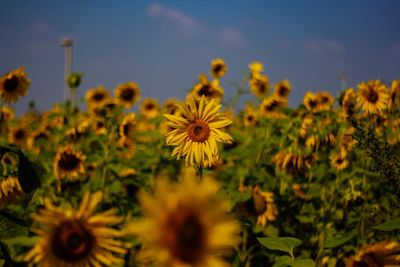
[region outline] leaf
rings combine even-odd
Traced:
[[[301,240],[291,237],[265,237],[261,238],[257,238],[258,240],[261,244],[269,249],[273,250],[277,250],[285,252],[292,254],[294,248],[300,245],[302,242]]]
[[[18,179],[21,186],[24,192],[28,194],[35,190],[40,184],[40,180],[38,176],[38,175],[41,171],[39,166],[34,164],[34,163],[29,161],[27,157],[20,151],[17,152],[17,153],[19,157],[18,172]]]
[[[290,266],[295,267],[314,267],[315,265],[314,261],[310,259],[297,259],[293,261],[290,265]]]
[[[400,218],[396,218],[396,219],[389,220],[377,226],[371,227],[374,229],[384,231],[391,231],[396,229],[400,229]]]
[[[293,260],[292,259],[291,257],[284,255],[286,256],[277,257],[277,258],[273,266],[271,267],[278,267],[289,266]]]
[[[335,235],[336,236],[328,237],[324,242],[323,248],[334,248],[342,245],[350,240],[356,236],[357,232],[356,228],[355,230],[352,231],[348,233]]]

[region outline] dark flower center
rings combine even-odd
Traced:
[[[211,87],[208,85],[203,85],[199,91],[198,94],[200,96],[205,95],[203,96],[208,96],[212,95],[213,91],[212,93],[212,87]]]
[[[173,256],[188,264],[192,264],[197,262],[203,258],[205,251],[205,230],[203,224],[200,219],[196,214],[190,213],[184,210],[178,210],[177,214],[173,214],[168,220],[166,224],[166,229],[164,229],[164,239]]]
[[[256,83],[256,87],[257,87],[259,92],[262,93],[268,92],[267,91],[267,87],[265,83],[259,80],[257,80]]]
[[[94,100],[97,102],[99,102],[105,98],[105,95],[102,93],[98,92],[94,94],[92,98]]]
[[[278,106],[278,102],[275,100],[273,100],[273,101],[265,106],[265,110],[268,111],[272,111]]]
[[[75,155],[67,152],[63,152],[65,153],[62,153],[59,161],[58,164],[61,169],[71,171],[69,170],[74,170],[78,165],[80,161]]]
[[[210,129],[208,125],[208,124],[201,120],[197,120],[195,121],[190,123],[188,127],[187,128],[187,132],[189,137],[192,141],[199,142],[203,142],[207,140],[208,140],[210,133]]]
[[[368,92],[367,93],[366,98],[369,102],[374,103],[376,103],[378,100],[379,96],[377,92],[372,88],[369,88]]]
[[[223,70],[223,66],[222,64],[218,64],[214,66],[213,72],[217,75],[219,75],[219,73]]]
[[[17,89],[19,81],[17,77],[16,76],[12,76],[11,78],[5,80],[4,83],[4,88],[7,92],[11,93],[15,91]]]
[[[288,91],[289,91],[288,87],[287,87],[283,85],[282,85],[279,87],[278,94],[280,97],[285,97]]]
[[[41,132],[35,136],[34,139],[36,141],[40,139],[48,140],[47,139],[48,137],[46,133]]]
[[[342,158],[338,158],[336,161],[337,165],[341,165],[343,163],[343,159]]]
[[[14,137],[16,140],[20,140],[25,138],[25,131],[22,129],[17,130],[14,134]]]
[[[121,93],[120,98],[125,101],[130,101],[134,98],[135,94],[134,90],[131,88],[127,88],[123,89]]]
[[[145,109],[148,110],[153,110],[155,107],[156,106],[152,103],[148,103],[147,105],[146,103]]]
[[[308,103],[311,108],[315,108],[317,106],[318,102],[314,100],[310,99],[308,102]]]
[[[70,220],[62,223],[55,231],[52,236],[50,241],[51,249],[54,255],[58,258],[68,262],[77,262],[88,257],[91,253],[95,242],[95,238],[91,232],[87,229],[81,221],[77,220]]]

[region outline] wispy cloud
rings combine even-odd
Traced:
[[[319,38],[311,40],[310,40],[303,42],[303,47],[307,50],[314,53],[332,52],[338,54],[344,52],[344,46],[341,44],[333,40]]]
[[[179,26],[184,34],[188,36],[193,36],[198,34],[198,32],[203,30],[203,27],[200,25],[191,17],[174,8],[167,7],[159,3],[151,3],[147,8],[147,14],[152,17],[161,18],[174,22]]]
[[[393,48],[392,50],[393,54],[398,55],[400,55],[400,44],[396,44]]]
[[[224,46],[241,46],[247,43],[247,39],[242,33],[237,30],[233,28],[225,28],[227,29],[223,29],[220,34],[220,43]]]

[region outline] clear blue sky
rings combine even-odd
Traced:
[[[248,69],[247,64],[253,61],[262,61],[272,83],[288,77],[293,87],[290,103],[294,107],[301,102],[306,91],[326,90],[336,95],[340,92],[340,82],[337,76],[338,70],[347,72],[349,86],[356,86],[360,81],[379,78],[387,82],[400,77],[400,1],[371,1],[367,0],[347,1],[288,1],[189,1],[119,1],[103,0],[81,1],[28,0],[24,1],[6,1],[2,4],[0,19],[0,74],[25,65],[32,81],[28,95],[14,106],[18,115],[26,111],[28,101],[34,100],[41,111],[49,108],[63,97],[64,49],[57,44],[62,36],[71,36],[75,41],[73,71],[86,73],[78,96],[84,96],[85,91],[102,84],[111,91],[120,83],[132,80],[138,83],[143,97],[155,97],[162,101],[171,97],[183,99],[186,93],[182,89],[190,88],[196,83],[198,74],[209,73],[210,60],[219,57],[225,59],[228,65],[228,74],[220,81],[228,96],[234,93],[228,82],[241,80],[240,73]]]

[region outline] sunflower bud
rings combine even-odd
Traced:
[[[83,75],[82,73],[71,73],[67,78],[66,80],[67,84],[70,88],[75,89],[81,84],[81,82]]]

